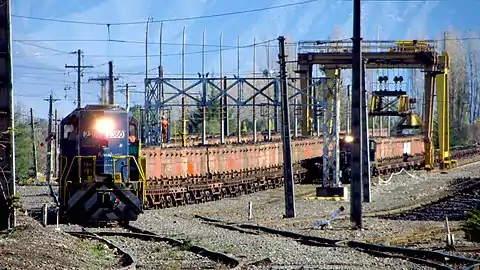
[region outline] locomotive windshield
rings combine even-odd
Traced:
[[[90,113],[86,113],[82,115],[82,119],[80,135],[81,139],[81,147],[102,149],[102,154],[121,155],[127,155],[128,151],[127,149],[128,145],[128,131],[126,117],[126,112],[92,112]]]

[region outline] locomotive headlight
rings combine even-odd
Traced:
[[[99,118],[101,119],[97,119],[95,127],[96,131],[101,133],[104,134],[114,131],[115,127],[113,120],[109,118]]]
[[[354,140],[353,136],[349,135],[346,135],[344,140],[345,140],[346,143],[350,143],[354,141]]]

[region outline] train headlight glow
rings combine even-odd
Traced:
[[[101,119],[97,119],[95,126],[96,131],[103,134],[106,134],[111,132],[114,131],[115,127],[113,120],[109,118],[99,118]]]
[[[349,135],[345,136],[345,142],[350,143],[354,141],[354,140],[353,136]]]

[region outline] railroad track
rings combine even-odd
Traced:
[[[196,175],[185,177],[177,177],[151,180],[147,181],[147,196],[146,209],[160,209],[179,206],[189,204],[194,204],[217,200],[228,197],[235,197],[240,195],[249,194],[263,190],[277,188],[283,186],[283,166],[274,166],[266,168],[258,168],[247,170],[218,173],[213,173],[206,175]],[[378,160],[372,174],[374,176],[383,176],[398,172],[402,170],[417,170],[422,168],[423,156],[419,155],[405,159],[405,157],[400,157]],[[465,160],[480,155],[480,147],[476,146],[452,150],[451,159]],[[305,181],[307,170],[299,163],[293,165],[294,177],[294,182],[299,183]]]
[[[477,260],[459,256],[451,255],[435,251],[422,250],[392,246],[374,244],[365,242],[333,239],[311,236],[289,231],[280,230],[268,227],[256,225],[228,222],[196,215],[196,218],[202,220],[207,224],[218,227],[243,233],[254,234],[269,234],[292,239],[302,244],[315,246],[328,247],[339,247],[350,248],[370,254],[374,256],[397,258],[411,261],[417,264],[422,265],[429,266],[436,269],[446,269],[450,270],[457,269],[477,269],[473,267],[480,267],[480,260]]]
[[[176,266],[180,267],[178,254],[182,252],[199,255],[196,257],[189,256],[191,261],[187,262],[192,267],[206,266],[219,269],[219,264],[226,268],[233,269],[240,269],[241,265],[239,260],[226,254],[210,250],[204,247],[192,244],[188,239],[181,240],[158,235],[152,232],[148,231],[129,225],[124,225],[119,228],[114,228],[94,231],[83,227],[81,231],[64,231],[73,236],[85,238],[92,238],[100,241],[117,251],[117,255],[120,256],[121,270],[137,269],[135,267],[158,269],[167,266],[161,264],[160,261],[167,261],[166,265],[173,262]],[[123,244],[125,247],[118,243],[122,239],[124,239]],[[166,247],[160,244],[168,244],[170,248]],[[200,260],[198,257],[205,258]],[[152,247],[150,250],[146,247]],[[173,267],[172,265],[167,265]]]

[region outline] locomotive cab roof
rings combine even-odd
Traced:
[[[93,104],[91,105],[86,105],[86,106],[82,108],[78,108],[72,111],[72,112],[62,119],[61,123],[64,124],[71,124],[74,119],[76,119],[82,112],[89,111],[98,111],[119,112],[126,112],[126,110],[119,105],[113,104],[114,105],[104,104],[106,105],[100,104]]]

